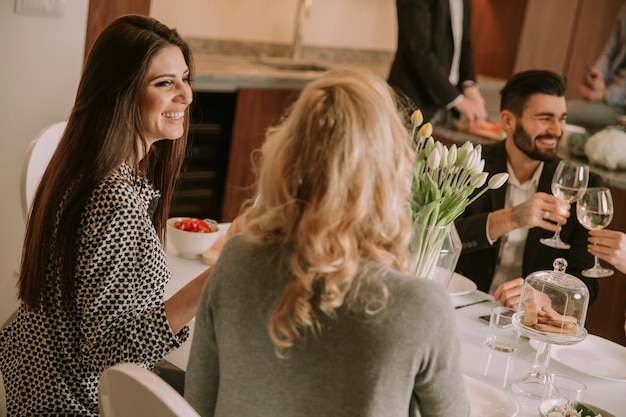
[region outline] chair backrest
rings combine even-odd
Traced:
[[[0,373],[0,417],[7,417],[6,400],[6,395],[1,372]]]
[[[24,219],[27,219],[36,189],[52,155],[56,149],[60,139],[66,127],[67,121],[61,121],[53,124],[43,129],[28,146],[21,174],[21,202]]]
[[[193,417],[200,417],[187,401],[172,387],[157,375],[135,364],[123,363],[108,368],[101,374],[99,382],[99,410],[102,417]]]

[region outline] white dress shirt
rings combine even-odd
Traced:
[[[518,228],[502,236],[498,261],[496,267],[494,277],[489,290],[489,294],[493,294],[499,285],[508,281],[522,276],[522,267],[525,243],[528,233],[528,229],[524,228]],[[536,193],[539,180],[544,165],[542,161],[531,178],[531,179],[522,184],[517,179],[510,164],[507,161],[507,170],[509,174],[507,185],[505,204],[505,208],[513,207],[527,201]]]
[[[462,46],[463,30],[463,0],[449,0],[450,8],[450,15],[454,46],[454,52],[449,76],[449,80],[452,85],[457,85],[459,81],[459,65]]]

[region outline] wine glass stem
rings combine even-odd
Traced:
[[[596,256],[594,256],[594,267],[592,268],[597,269],[601,268],[600,261],[599,263],[599,258]]]
[[[553,239],[559,241],[557,240],[561,240],[560,237],[560,232],[561,231],[557,230],[554,235]],[[560,226],[559,222],[558,224],[557,222],[557,226]]]
[[[534,364],[532,366],[530,370],[530,375],[541,380],[545,382],[547,374],[548,366],[550,358],[550,352],[551,344],[544,342],[538,342]]]

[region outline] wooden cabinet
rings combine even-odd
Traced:
[[[149,14],[151,0],[90,0],[88,12],[85,42],[85,52],[84,57],[86,59],[95,41],[105,27],[117,18],[127,14],[138,14],[148,16]]]
[[[472,40],[476,73],[483,75],[506,80],[513,73],[521,34],[525,20],[524,18],[528,0],[503,1],[499,0],[472,0]]]
[[[253,196],[254,175],[253,166],[254,151],[262,146],[265,138],[265,132],[268,127],[276,124],[285,110],[298,96],[300,90],[284,89],[246,88],[238,91],[238,95],[230,151],[223,208],[221,220],[225,222],[232,221],[240,212],[242,204]]]
[[[506,80],[515,72],[531,69],[548,69],[567,76],[568,82],[567,98],[579,98],[577,87],[589,65],[593,64],[601,52],[614,26],[616,15],[624,0],[516,0],[512,1],[490,0],[472,0],[472,32],[475,62],[477,73]]]
[[[515,71],[538,68],[547,69],[566,75],[569,82],[566,97],[571,98],[580,97],[577,88],[589,65],[593,65],[602,50],[614,26],[617,13],[624,0],[529,0],[516,58]]]

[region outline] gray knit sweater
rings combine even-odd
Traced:
[[[364,417],[370,416],[393,417],[419,416],[464,417],[469,416],[469,405],[460,368],[459,343],[456,333],[451,302],[444,288],[430,282],[406,276],[377,265],[389,292],[388,306],[376,315],[370,316],[341,310],[336,319],[324,319],[322,333],[317,337],[309,337],[287,352],[287,358],[277,359],[267,332],[267,321],[274,301],[287,279],[277,246],[262,247],[250,244],[242,234],[229,240],[204,290],[197,313],[195,332],[185,381],[185,396],[202,416],[291,417],[321,416]]]

